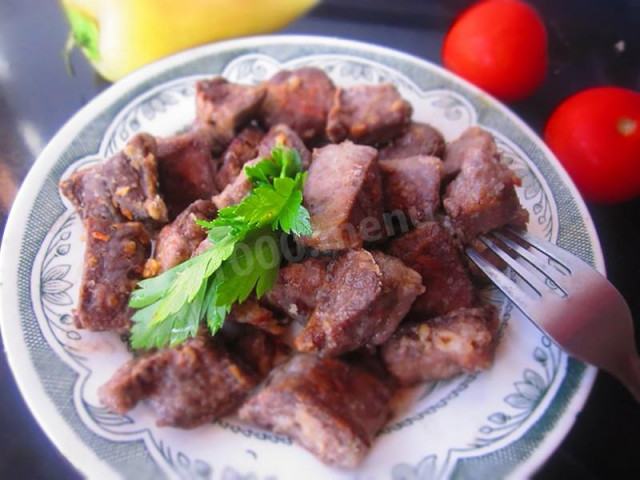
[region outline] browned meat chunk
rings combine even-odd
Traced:
[[[419,226],[414,230],[392,241],[389,250],[390,254],[402,260],[405,264],[419,273],[426,290],[414,303],[410,312],[425,316],[432,316],[441,315],[458,308],[472,306],[474,302],[474,288],[451,235],[441,226],[435,222],[429,222]]]
[[[258,156],[258,147],[264,136],[264,132],[258,128],[252,126],[248,126],[240,132],[238,136],[233,140],[225,151],[221,159],[222,164],[216,176],[216,184],[220,192],[237,177],[245,164]]]
[[[155,224],[167,222],[167,207],[158,193],[158,173],[156,159],[157,144],[154,138],[146,134],[138,134],[129,141],[122,151],[117,153],[104,163],[76,173],[68,180],[61,183],[61,190],[72,202],[84,220],[93,217],[110,219],[114,222],[132,220]]]
[[[84,259],[84,268],[80,290],[78,306],[74,313],[74,322],[76,327],[96,331],[113,331],[122,332],[128,330],[130,323],[130,311],[128,307],[129,296],[136,284],[142,277],[145,261],[149,254],[151,245],[148,233],[140,223],[135,222],[114,224],[111,220],[94,218],[90,218],[85,221],[87,241]]]
[[[189,205],[200,199],[208,199],[217,192],[215,181],[216,166],[211,154],[212,138],[209,131],[205,129],[198,129],[179,135],[158,139],[158,159],[161,188],[170,212],[170,217],[174,218]]]
[[[104,174],[104,164],[102,163],[91,167],[83,169],[75,173],[67,180],[60,183],[60,188],[63,193],[73,204],[81,219],[98,218],[110,219],[114,222],[122,222],[127,220],[111,200],[111,193]]]
[[[335,95],[333,105],[330,111],[327,124],[327,135],[331,141],[336,143],[348,139],[358,143],[375,145],[388,142],[401,135],[409,124],[412,112],[412,106],[402,98],[395,87],[389,83],[381,85],[361,85],[345,88],[338,88]]]
[[[493,158],[498,159],[498,154],[496,144],[491,134],[484,130],[478,127],[470,127],[457,139],[447,145],[445,151],[443,159],[445,178],[451,178],[458,174],[463,164],[467,158],[480,157],[489,159]]]
[[[419,156],[388,160],[379,163],[382,179],[385,210],[389,212],[401,212],[414,223],[432,220],[440,205],[440,187],[443,169],[441,161],[437,157]]]
[[[196,122],[201,125],[210,125],[215,129],[217,137],[225,140],[227,144],[232,141],[237,131],[255,118],[265,97],[266,91],[264,86],[258,86],[242,85],[231,83],[221,77],[217,77],[207,80],[202,80],[196,83]]]
[[[461,172],[447,187],[443,202],[446,211],[450,216],[454,225],[461,233],[466,242],[470,242],[478,235],[505,225],[524,227],[528,220],[528,212],[522,207],[515,191],[515,186],[520,184],[520,180],[510,169],[493,158],[478,155],[466,158],[462,165]]]
[[[312,235],[298,239],[302,245],[319,250],[337,250],[362,247],[364,241],[380,240],[382,236],[382,200],[381,183],[377,159],[377,151],[373,148],[354,144],[348,141],[337,145],[329,145],[313,151],[313,158],[304,189],[304,205],[309,211],[311,219]]]
[[[225,323],[225,327],[224,336],[231,348],[246,364],[251,366],[261,379],[265,377],[273,369],[275,365],[282,363],[290,357],[291,349],[287,345],[278,338],[271,335],[263,330],[247,324],[240,325],[236,324]]]
[[[307,170],[311,161],[311,154],[299,136],[285,124],[278,124],[271,128],[259,146],[258,153],[259,157],[269,157],[272,150],[278,144],[297,150],[300,155],[302,162],[302,167]]]
[[[234,356],[222,343],[196,336],[173,348],[166,349],[130,361],[118,369],[109,381],[99,389],[99,399],[112,411],[123,414],[130,410],[141,400],[148,398],[155,411],[157,424],[161,426],[172,426],[184,428],[194,428],[226,414],[236,408],[257,382],[255,373]]]
[[[218,194],[211,199],[219,211],[222,209],[229,206],[238,204],[251,191],[252,185],[243,168],[240,172],[239,175]],[[260,159],[256,158],[245,163],[245,166],[254,166]]]
[[[161,229],[156,240],[155,259],[158,265],[157,273],[163,272],[190,258],[198,246],[206,237],[206,231],[194,221],[199,220],[209,220],[215,216],[216,210],[212,202],[208,200],[197,200],[176,217],[174,221]]]
[[[296,350],[307,352],[320,352],[330,355],[338,355],[357,348],[367,343],[375,333],[379,318],[367,319],[370,308],[380,299],[382,292],[382,273],[370,252],[361,249],[349,251],[336,257],[328,266],[327,277],[318,294],[317,300],[318,304],[305,327],[295,339]]]
[[[324,358],[302,355],[297,355],[288,362],[274,370],[267,380],[266,386],[244,404],[239,411],[240,418],[257,424],[262,427],[290,436],[323,461],[329,464],[347,468],[357,467],[369,449],[376,434],[390,416],[389,401],[393,392],[389,386],[364,369],[337,359]]]
[[[492,305],[481,308],[464,308],[453,311],[445,315],[417,323],[403,324],[382,348],[382,358],[388,370],[402,385],[409,386],[420,382],[447,378],[462,372],[472,373],[476,370],[488,369],[492,361],[496,344],[495,335],[498,325],[497,311]]]
[[[145,134],[138,134],[131,139],[124,148],[105,163],[103,173],[110,189],[113,204],[117,206],[124,217],[130,220],[163,222],[167,222],[167,207],[158,192],[158,169],[156,159],[157,145],[155,140],[152,136]]]
[[[390,336],[409,310],[416,297],[424,291],[419,274],[404,265],[401,261],[378,252],[371,253],[365,250],[351,250],[335,258],[328,267],[328,275],[325,283],[318,293],[318,304],[307,324],[295,339],[295,346],[297,350],[305,352],[318,352],[324,355],[337,355],[354,350],[367,344],[380,344]]]
[[[334,84],[324,71],[313,67],[306,67],[290,71],[282,71],[277,73],[266,82],[267,93],[261,108],[261,123],[268,129],[279,124],[286,124],[298,134],[303,141],[309,141],[323,136],[335,89]]]
[[[401,261],[396,258],[374,250],[372,255],[382,274],[382,289],[380,299],[373,305],[369,312],[369,317],[373,319],[377,317],[378,321],[375,331],[369,343],[373,345],[378,345],[384,342],[392,335],[396,328],[409,311],[415,299],[425,291],[420,274],[408,267]]]
[[[417,155],[432,156],[441,158],[445,148],[445,142],[441,133],[433,127],[425,123],[412,122],[407,129],[404,134],[394,140],[388,145],[381,149],[379,153],[379,160],[385,160],[417,156]]]
[[[271,310],[263,307],[253,298],[249,298],[241,303],[233,306],[227,318],[238,323],[253,325],[258,328],[275,335],[279,335],[285,332],[286,321],[275,316]]]
[[[310,315],[317,305],[318,292],[324,286],[327,276],[327,268],[331,259],[327,257],[310,258],[298,263],[292,263],[281,269],[278,274],[278,278],[272,289],[265,294],[264,299],[265,303],[283,313],[302,324],[306,323]]]

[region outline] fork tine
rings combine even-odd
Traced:
[[[592,267],[580,258],[564,249],[548,241],[535,236],[527,232],[509,226],[505,229],[515,236],[523,240],[533,247],[551,258],[562,265],[570,272],[575,272],[579,268],[586,268],[592,271]]]
[[[484,235],[481,235],[477,238],[481,241],[512,268],[515,272],[537,292],[542,297],[546,297],[546,292],[550,289],[541,280],[536,277],[534,273],[518,262],[497,245],[488,237]]]
[[[484,258],[477,252],[468,246],[465,251],[469,257],[489,278],[519,309],[528,317],[536,311],[536,301],[526,294],[523,290],[496,267]]]
[[[498,231],[493,231],[492,234],[498,239],[518,254],[534,267],[547,277],[563,292],[565,296],[568,294],[566,287],[563,287],[562,282],[558,277],[558,270],[550,267],[551,266],[545,263],[536,255],[512,240]]]
[[[519,273],[523,264],[513,258],[519,255],[541,274],[551,266],[564,275],[559,283],[550,274],[546,279],[565,292],[565,297],[534,299],[533,294],[527,290],[522,290],[489,261],[472,248],[467,246],[466,252],[469,257],[510,300],[537,326],[570,355],[604,369],[615,375],[640,402],[640,360],[634,340],[633,325],[630,309],[622,296],[606,278],[578,257],[556,246],[522,231],[505,227],[501,232],[494,232],[478,238],[497,255]],[[548,262],[541,261],[542,255],[548,256]]]

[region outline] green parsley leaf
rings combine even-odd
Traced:
[[[216,302],[217,306],[231,305],[236,302],[242,302],[247,299],[253,290],[258,286],[256,294],[258,298],[273,286],[278,272],[281,260],[281,254],[278,242],[280,234],[268,228],[258,230],[244,243],[238,245],[233,254],[222,266],[216,275],[217,285],[217,295]]]
[[[292,233],[299,236],[307,235],[311,235],[311,226],[309,213],[306,208],[302,206],[302,192],[306,178],[306,173],[298,173],[295,178],[291,191],[288,195],[286,203],[282,207],[277,219],[277,225],[273,225],[274,229],[277,227],[286,233]]]
[[[310,215],[306,208],[302,207],[301,203],[302,199],[302,192],[294,192],[285,206],[282,210],[278,220],[279,225],[282,230],[287,233],[292,233],[299,236],[311,235],[311,230]]]
[[[166,293],[168,289],[177,276],[179,272],[188,267],[189,262],[185,262],[168,270],[159,276],[143,280],[138,283],[138,289],[133,291],[129,303],[130,307],[139,309],[152,304],[162,298]]]
[[[239,238],[230,235],[198,256],[186,261],[190,264],[178,273],[167,289],[164,296],[158,300],[159,304],[151,320],[152,325],[157,324],[177,313],[187,304],[191,303],[199,292],[202,282],[206,281],[220,266],[224,260],[230,257]]]
[[[205,302],[205,319],[211,335],[214,335],[222,326],[226,316],[230,310],[230,305],[217,306],[217,291],[219,283],[214,280],[210,282],[210,285],[207,291]]]
[[[158,348],[168,345],[176,345],[197,334],[201,320],[205,321],[212,335],[219,330],[234,303],[245,301],[254,290],[258,298],[274,286],[281,261],[281,234],[309,235],[311,231],[309,214],[302,204],[304,183],[307,175],[302,172],[300,155],[297,151],[280,146],[272,150],[270,157],[244,169],[254,188],[240,203],[220,210],[216,219],[209,221],[196,220],[197,224],[205,228],[211,246],[199,255],[188,260],[156,277],[141,281],[131,297],[129,306],[139,310],[132,316],[131,345],[135,348]]]
[[[285,147],[281,145],[277,145],[271,152],[270,159],[264,159],[253,166],[245,166],[245,172],[249,179],[255,186],[264,185],[271,185],[274,179],[279,177],[283,178],[287,177],[292,178],[298,173],[302,171],[302,162],[299,151]]]
[[[260,162],[253,166],[245,166],[244,168],[248,178],[254,186],[265,185],[269,185],[273,178],[277,178],[279,176],[281,169],[274,162],[268,161],[270,162]]]

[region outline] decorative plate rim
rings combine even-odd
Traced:
[[[121,477],[87,445],[55,409],[55,404],[46,394],[26,345],[22,322],[11,322],[4,316],[8,305],[15,306],[11,311],[17,311],[18,286],[15,275],[10,277],[5,272],[17,273],[19,256],[11,254],[19,251],[24,241],[28,240],[25,215],[30,213],[31,207],[57,159],[86,124],[108,106],[156,75],[195,60],[258,45],[276,45],[281,44],[346,48],[369,51],[387,57],[392,57],[435,71],[452,83],[460,85],[483,99],[493,108],[501,112],[542,151],[568,190],[577,207],[593,249],[593,260],[597,269],[604,273],[604,260],[598,236],[586,206],[566,172],[555,157],[539,138],[537,134],[506,106],[463,79],[426,60],[389,48],[358,41],[329,37],[306,35],[265,35],[232,40],[201,46],[166,58],[138,70],[113,85],[98,95],[73,116],[55,135],[34,163],[17,195],[7,222],[0,252],[0,292],[3,306],[0,312],[0,323],[7,359],[22,395],[41,427],[63,455],[86,476],[105,478]],[[531,473],[542,465],[568,433],[591,390],[597,370],[587,366],[563,412],[555,422],[552,429],[537,446],[535,452],[517,466],[510,474],[515,477],[521,474]],[[82,445],[82,451],[77,450],[78,445]],[[52,408],[55,415],[48,415]]]

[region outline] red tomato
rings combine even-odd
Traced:
[[[500,99],[507,101],[513,101],[525,98],[537,90],[545,78],[547,69],[547,39],[545,26],[537,13],[530,5],[518,0],[486,0],[474,5],[462,13],[453,25],[445,38],[442,54],[444,66]]]
[[[631,199],[640,194],[640,93],[622,88],[610,87],[600,87],[582,91],[565,100],[553,113],[549,119],[544,132],[545,141],[561,162],[586,200],[599,203],[613,203]]]

